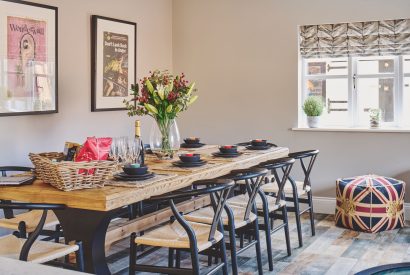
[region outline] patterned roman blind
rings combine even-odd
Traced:
[[[309,25],[300,27],[300,50],[301,56],[306,58],[323,57],[369,56],[380,55],[398,55],[410,53],[410,19],[400,19],[398,20],[392,20],[335,24]]]

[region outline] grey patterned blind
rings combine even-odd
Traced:
[[[335,57],[358,56],[385,55],[397,55],[410,53],[410,19],[400,19],[398,20],[392,20],[335,24],[309,25],[300,27],[300,50],[301,56],[308,58],[319,57]]]

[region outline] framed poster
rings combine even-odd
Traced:
[[[124,99],[130,100],[132,97],[130,93],[131,85],[136,83],[136,23],[116,19],[93,15],[92,18],[92,34],[91,53],[92,59],[91,74],[92,92],[91,109],[93,112],[100,111],[106,111],[125,110]]]
[[[41,4],[15,0],[0,0],[0,116],[58,113],[58,61],[57,56],[58,42],[58,8]]]

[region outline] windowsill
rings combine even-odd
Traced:
[[[292,131],[302,131],[323,132],[361,132],[382,133],[410,133],[410,128],[404,128],[390,127],[378,128],[372,129],[374,128],[356,127],[322,127],[318,128],[298,127],[294,127],[296,128],[291,128]]]

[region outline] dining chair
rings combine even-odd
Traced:
[[[258,216],[263,218],[263,224],[259,225],[261,230],[264,230],[268,257],[269,270],[273,272],[273,256],[271,235],[283,228],[284,229],[287,251],[289,257],[291,254],[287,209],[285,198],[283,191],[283,187],[286,181],[287,180],[293,164],[295,160],[291,158],[280,158],[264,162],[258,165],[261,169],[265,169],[271,172],[277,180],[279,184],[279,189],[276,196],[271,195],[267,195],[261,190],[264,185],[262,185],[255,200]],[[248,199],[248,194],[240,194],[228,199],[228,205],[245,206]],[[281,218],[283,221],[282,223],[273,227],[274,219],[279,217],[275,214],[279,211],[283,212]]]
[[[150,231],[146,231],[144,235],[138,237],[136,233],[131,233],[130,243],[129,274],[133,274],[137,271],[156,273],[177,274],[200,274],[199,254],[209,254],[216,255],[222,259],[222,261],[205,274],[212,274],[221,269],[224,275],[228,275],[227,268],[226,249],[225,244],[223,227],[221,223],[221,217],[227,198],[234,183],[232,180],[222,179],[217,180],[202,180],[193,182],[192,185],[196,189],[186,190],[179,190],[163,195],[151,197],[150,201],[167,201],[173,213],[170,222]],[[205,224],[188,221],[182,213],[176,207],[175,200],[192,197],[201,195],[209,195],[214,212],[211,224]],[[151,246],[169,249],[168,266],[142,265],[136,263],[137,259],[137,245]],[[181,268],[179,256],[181,251],[186,251],[190,252],[192,264],[192,268]],[[174,252],[178,253],[174,262]]]
[[[18,214],[14,214],[13,209],[6,208],[8,209],[3,209],[4,214],[4,218],[0,219],[0,227],[5,229],[14,230],[14,234],[18,237],[23,238],[27,238],[27,234],[31,234],[37,226],[41,218],[42,214],[42,210],[34,210]],[[59,238],[62,236],[61,227],[57,218],[54,213],[50,211],[47,216],[44,227],[48,229],[43,229],[41,233],[42,236],[49,236],[44,240],[49,240],[53,239],[57,242],[59,242]],[[28,167],[16,166],[0,166],[1,176],[5,176],[10,175],[15,172],[19,172],[28,173],[33,171],[33,168]],[[10,203],[10,201],[4,200],[2,201],[6,203]],[[51,230],[50,227],[55,227],[55,230]]]
[[[257,212],[254,204],[256,196],[260,187],[263,182],[268,170],[257,168],[250,169],[233,170],[229,174],[222,177],[222,178],[234,180],[236,182],[244,182],[248,193],[247,197],[242,200],[243,205],[225,205],[225,211],[222,215],[223,228],[229,232],[229,246],[231,253],[232,271],[234,275],[238,275],[238,262],[237,255],[254,246],[256,251],[258,270],[259,274],[263,274],[259,233],[258,219],[256,214]],[[214,215],[214,210],[210,206],[192,212],[184,216],[189,221],[201,223],[210,224]],[[243,236],[245,234],[249,235],[253,240],[250,239],[248,244],[245,246],[241,245],[237,249],[236,236],[237,235]]]
[[[303,247],[303,242],[300,216],[304,213],[309,212],[312,236],[315,235],[313,203],[312,198],[312,192],[310,176],[313,167],[318,154],[319,154],[319,150],[308,150],[288,154],[289,157],[299,160],[305,180],[301,181],[294,180],[291,173],[284,187],[284,190],[286,201],[293,202],[294,206],[292,207],[287,207],[289,212],[295,212],[296,223],[298,235],[299,247]],[[267,193],[276,194],[279,188],[277,182],[275,185],[275,179],[273,176],[270,182],[262,186],[262,190]],[[307,204],[306,208],[302,210],[300,208],[300,203]]]
[[[12,234],[0,237],[0,257],[4,257],[41,264],[43,263],[55,266],[59,266],[71,269],[76,269],[84,272],[83,253],[81,241],[75,244],[65,244],[46,241],[41,240],[37,240],[42,231],[42,229],[46,222],[47,216],[49,210],[64,210],[66,205],[56,204],[45,204],[23,203],[10,203],[0,202],[0,209],[34,210],[38,211],[42,211],[41,217],[35,229],[29,235],[27,239],[18,237]],[[55,261],[56,260],[70,254],[71,253],[76,253],[76,268],[69,264]]]

